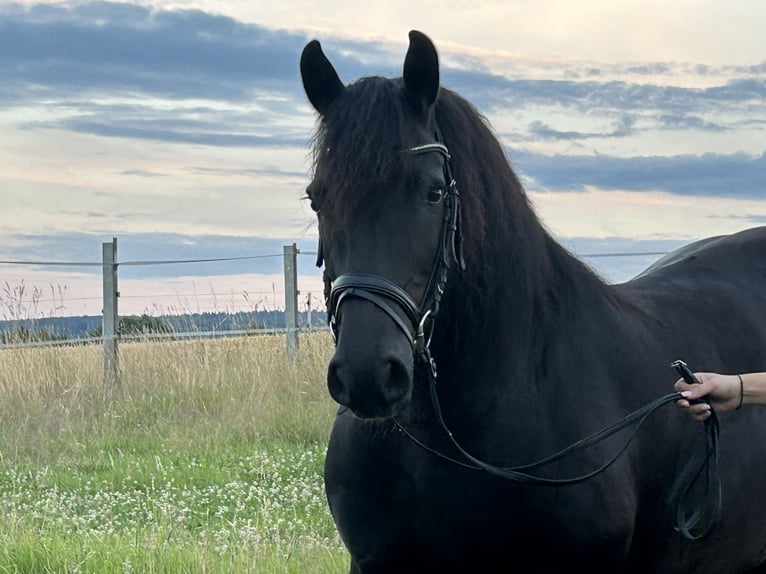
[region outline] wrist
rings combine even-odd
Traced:
[[[743,384],[743,402],[750,405],[757,404],[761,405],[766,404],[766,372],[748,372],[742,374]]]
[[[738,380],[739,390],[739,396],[737,405],[734,410],[738,410],[742,407],[744,399],[744,382],[742,374],[737,374],[736,376]]]

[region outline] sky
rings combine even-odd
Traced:
[[[301,50],[310,39],[318,39],[345,83],[370,75],[399,76],[411,28],[428,34],[440,53],[442,83],[472,101],[489,120],[547,230],[609,281],[624,282],[660,256],[593,257],[599,253],[665,253],[694,240],[766,224],[766,3],[759,0],[608,0],[486,1],[476,0],[296,1],[229,0],[88,2],[0,1],[0,261],[99,263],[102,243],[118,238],[118,262],[135,262],[249,257],[235,261],[122,266],[119,273],[120,313],[254,310],[283,306],[282,246],[297,243],[300,301],[321,299],[321,278],[313,264],[316,234],[313,214],[301,198],[309,178],[309,145],[317,117],[303,94],[298,67]],[[0,263],[0,318],[101,313],[100,268]]]

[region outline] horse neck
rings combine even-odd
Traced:
[[[538,379],[540,369],[544,367],[546,349],[559,334],[577,332],[578,322],[586,320],[581,309],[607,308],[612,294],[602,280],[562,247],[546,232],[531,210],[515,220],[516,228],[499,217],[494,231],[490,221],[488,238],[481,250],[472,250],[478,261],[470,265],[465,275],[453,274],[454,288],[447,298],[446,315],[436,346],[437,359],[452,366],[447,370],[464,378],[466,372],[489,371],[488,365],[503,364],[511,374],[527,383]],[[493,377],[487,377],[481,384],[494,385]],[[465,349],[471,349],[471,359],[466,358]]]
[[[495,247],[484,262],[497,270],[487,277],[454,277],[454,289],[445,295],[445,316],[437,318],[439,329],[432,348],[437,365],[438,399],[450,430],[470,447],[480,447],[488,433],[499,433],[512,442],[515,464],[533,460],[562,446],[559,433],[583,434],[582,417],[577,417],[581,402],[590,400],[579,391],[580,385],[572,383],[577,374],[566,370],[565,361],[559,363],[557,350],[579,352],[581,322],[592,319],[607,331],[609,319],[583,315],[582,308],[607,310],[609,297],[599,279],[542,231],[534,249],[514,251],[511,246]],[[423,412],[430,413],[430,399],[421,392]],[[528,441],[529,429],[536,429],[536,440]]]
[[[484,125],[476,122],[473,114],[458,102],[445,98],[440,125],[453,157],[453,172],[460,188],[463,210],[462,227],[466,268],[463,272],[453,268],[434,336],[433,353],[444,374],[444,387],[452,386],[459,399],[474,400],[470,394],[480,388],[512,383],[508,378],[517,378],[520,386],[541,379],[538,371],[547,367],[546,348],[564,331],[577,332],[577,322],[583,321],[585,307],[606,309],[615,295],[598,277],[554,240],[542,225],[499,143]]]

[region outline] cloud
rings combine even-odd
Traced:
[[[298,55],[306,41],[304,36],[241,23],[231,18],[187,10],[157,11],[136,5],[96,2],[67,7],[63,5],[34,5],[26,9],[15,5],[0,9],[0,66],[13,65],[15,84],[49,86],[74,94],[83,87],[92,92],[104,91],[126,93],[137,91],[168,97],[200,97],[230,100],[247,100],[254,90],[277,89],[298,94],[297,67]]]
[[[599,108],[632,111],[643,109],[656,109],[678,113],[703,106],[719,106],[737,103],[761,105],[766,98],[766,77],[757,77],[727,80],[723,84],[703,88],[612,80],[601,81],[524,78],[514,78],[479,70],[446,69],[443,74],[445,86],[452,87],[474,101],[481,100],[486,105],[495,106],[499,105],[515,107],[555,103],[561,106],[583,111]],[[589,75],[601,74],[597,69],[591,69]]]
[[[661,75],[669,73],[672,69],[665,63],[651,63],[647,64],[626,66],[624,69],[626,73],[640,75]]]
[[[164,176],[161,173],[138,169],[130,169],[128,170],[124,170],[118,173],[121,175],[125,175],[149,178],[160,177]]]
[[[598,138],[623,138],[632,136],[642,131],[683,130],[690,130],[712,132],[722,132],[734,129],[732,126],[726,127],[718,123],[708,121],[698,116],[662,114],[652,119],[656,122],[647,127],[637,128],[637,119],[629,115],[624,115],[619,118],[612,129],[608,131],[595,131],[587,132],[572,130],[559,130],[542,121],[534,120],[527,127],[528,137],[515,139],[538,140],[577,141]],[[648,118],[643,118],[645,124]],[[749,125],[756,125],[752,121]]]
[[[528,127],[528,131],[533,137],[541,139],[570,140],[578,140],[592,138],[609,138],[630,136],[634,131],[635,119],[629,116],[623,116],[612,131],[608,132],[590,132],[568,131],[562,131],[554,129],[545,123],[537,120],[530,123]]]
[[[309,34],[273,29],[195,10],[158,10],[131,4],[95,2],[72,5],[34,5],[29,8],[14,4],[0,8],[0,63],[13,68],[15,85],[56,87],[73,95],[81,89],[122,93],[146,93],[172,98],[205,98],[235,101],[252,99],[254,90],[274,90],[303,101],[297,63]],[[662,86],[621,81],[585,81],[515,78],[510,75],[493,74],[477,57],[456,53],[444,59],[444,81],[475,100],[485,93],[487,100],[514,106],[551,102],[580,109],[616,105],[623,110],[659,105],[661,109],[679,111],[692,102],[738,102],[766,100],[766,64],[739,68],[750,76],[705,89]],[[401,75],[402,46],[327,36],[321,42],[345,82],[373,73],[384,75]],[[671,76],[676,70],[667,63],[648,63],[619,67],[621,76]],[[557,66],[569,75],[591,77],[614,76],[617,68],[559,62]],[[709,67],[695,67],[696,74],[709,75]]]
[[[207,121],[187,122],[179,120],[160,122],[144,119],[125,120],[105,118],[99,121],[85,118],[73,118],[54,122],[29,124],[29,127],[40,127],[50,129],[60,129],[106,137],[131,138],[172,142],[177,142],[225,147],[278,147],[305,146],[308,139],[307,134],[281,135],[261,135],[220,131],[224,126],[213,127]]]
[[[269,28],[195,10],[164,11],[133,4],[91,2],[70,4],[0,5],[0,103],[44,112],[20,114],[13,126],[31,132],[55,130],[102,137],[231,148],[269,148],[307,151],[314,117],[301,88],[297,62],[309,35]],[[534,62],[509,57],[522,76],[498,72],[475,55],[452,50],[443,60],[443,84],[455,89],[489,117],[517,114],[504,136],[522,147],[510,154],[537,191],[577,190],[590,187],[639,191],[660,190],[686,195],[761,198],[765,189],[763,137],[766,113],[766,64],[723,68],[651,62],[627,65],[557,61],[544,64],[554,78],[535,77]],[[321,43],[345,82],[370,74],[400,75],[404,46],[385,42],[366,42],[328,35]],[[260,158],[261,166],[202,165],[197,157],[175,170],[203,176],[305,177],[295,161]],[[662,133],[729,136],[727,151],[695,155],[652,156],[651,139],[662,138]],[[136,163],[133,169],[116,168],[112,173],[146,179],[164,174],[164,169],[149,163]],[[704,77],[708,83],[723,75],[741,74],[705,88],[673,84],[678,72]],[[695,152],[718,149],[714,143],[702,144],[699,137],[693,141]],[[584,149],[586,139],[590,155],[571,155],[572,149]],[[727,153],[732,148],[742,150],[746,142],[748,153]],[[624,140],[620,153],[625,157],[611,155]]]
[[[638,191],[664,190],[671,193],[690,196],[731,197],[763,199],[766,194],[766,152],[757,158],[743,153],[727,155],[713,154],[670,156],[640,156],[623,158],[598,155],[546,155],[518,149],[510,154],[519,173],[530,180],[529,188],[538,191],[572,191],[589,187]]]
[[[661,114],[658,118],[660,129],[691,129],[715,132],[724,131],[731,128],[725,127],[717,123],[708,121],[698,116],[682,115],[671,115]]]
[[[285,170],[274,167],[252,168],[235,168],[205,167],[199,166],[188,168],[191,173],[206,175],[231,176],[265,176],[281,178],[305,180],[306,176],[306,172],[302,171]]]
[[[71,98],[84,94],[148,94],[164,98],[195,98],[242,102],[251,100],[254,94],[271,91],[287,94],[295,100],[304,101],[299,74],[299,55],[310,37],[304,33],[273,29],[198,10],[159,10],[138,5],[107,2],[91,2],[79,4],[0,5],[0,66],[5,70],[13,70],[12,83],[0,89],[2,99],[21,101],[23,96],[36,95],[48,102],[55,88],[55,96]],[[391,73],[401,71],[401,55],[397,54],[397,67],[391,67],[391,45],[375,42],[364,42],[330,37],[322,41],[325,46],[337,52],[332,59],[340,74],[350,81],[369,72],[370,67],[388,62]]]
[[[309,34],[278,30],[196,10],[160,10],[133,4],[93,2],[72,4],[7,5],[0,7],[0,99],[7,107],[41,105],[48,111],[46,119],[23,124],[29,129],[59,129],[105,137],[138,139],[229,147],[306,147],[313,115],[302,91],[297,62]],[[517,132],[515,139],[558,141],[628,137],[651,130],[686,130],[718,132],[740,128],[747,119],[766,116],[766,65],[733,67],[727,73],[741,76],[704,88],[670,85],[677,73],[711,77],[721,72],[710,67],[650,62],[623,66],[570,62],[545,63],[544,68],[551,78],[530,77],[534,62],[520,63],[518,58],[509,60],[523,76],[495,72],[477,56],[452,50],[443,59],[442,80],[489,115],[534,109],[545,116],[551,111],[614,122],[613,130],[562,129],[546,118],[527,122],[528,132]],[[402,45],[328,36],[321,43],[345,82],[371,74],[394,76],[401,75]],[[661,76],[666,83],[648,81]]]

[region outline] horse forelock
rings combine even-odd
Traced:
[[[314,178],[322,184],[318,193],[326,195],[319,198],[322,210],[332,214],[332,219],[341,225],[361,209],[373,209],[375,203],[383,200],[393,184],[400,181],[407,170],[408,157],[400,151],[415,144],[415,131],[403,97],[401,82],[378,77],[363,78],[348,86],[320,121],[313,144]]]

